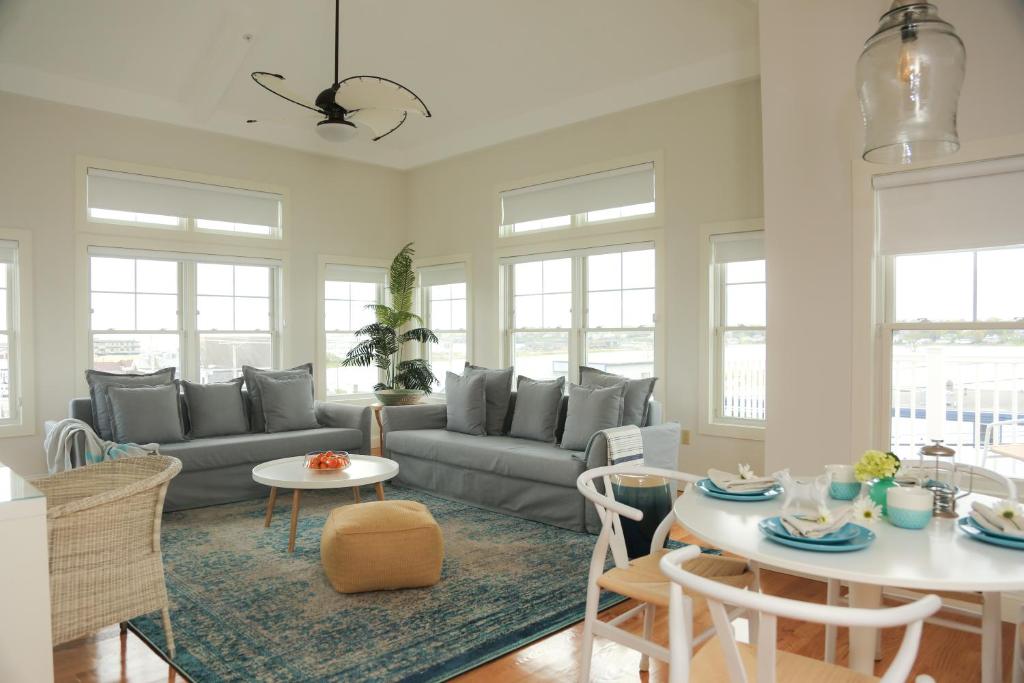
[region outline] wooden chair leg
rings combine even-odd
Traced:
[[[169,656],[172,661],[175,656],[175,648],[173,635],[169,612],[169,608],[165,607],[162,611],[162,616],[163,626],[166,637],[167,651]]]
[[[589,683],[594,640],[594,624],[597,618],[600,594],[600,589],[594,581],[588,585],[585,615],[580,658],[579,683]]]
[[[647,604],[644,609],[643,637],[645,641],[653,641],[653,632],[655,617],[655,605],[651,604]],[[639,670],[643,672],[649,671],[649,657],[646,653],[641,655]]]
[[[120,633],[122,635],[126,634],[128,630],[128,623],[127,621],[123,621],[119,623]]]

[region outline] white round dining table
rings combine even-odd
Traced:
[[[959,591],[999,593],[1024,590],[1024,552],[975,541],[956,528],[956,520],[936,518],[923,530],[900,529],[883,520],[871,526],[877,538],[867,549],[840,553],[808,551],[785,546],[768,540],[757,526],[762,519],[781,514],[781,498],[757,502],[735,502],[708,497],[690,485],[674,504],[674,513],[679,523],[689,532],[708,544],[768,567],[818,577],[838,579],[849,584],[850,606],[874,608],[880,607],[883,587],[901,588],[924,592],[939,591]],[[876,629],[851,628],[849,662],[850,668],[862,673],[874,674]],[[983,653],[983,683],[1001,681],[1001,661],[998,648],[994,653]],[[976,494],[958,501],[957,511],[962,515],[968,514],[972,500],[993,500]],[[829,505],[835,510],[846,503],[832,500]]]

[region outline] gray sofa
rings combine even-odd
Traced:
[[[317,401],[316,416],[321,428],[274,433],[248,433],[197,439],[160,445],[160,453],[180,458],[183,466],[180,474],[171,481],[166,496],[165,509],[170,511],[225,503],[266,496],[269,489],[252,481],[251,471],[256,464],[274,459],[302,455],[311,451],[334,449],[369,454],[370,448],[371,408]],[[93,425],[92,403],[90,398],[75,398],[69,404],[69,416]],[[82,464],[81,448],[75,447],[72,464],[77,467]]]
[[[446,406],[442,404],[384,407],[382,417],[386,456],[399,463],[398,483],[494,511],[578,531],[599,532],[600,524],[593,506],[587,505],[576,487],[576,478],[587,469],[607,464],[607,441],[600,432],[592,438],[585,452],[563,450],[556,444],[504,436],[474,436],[446,430]],[[662,423],[661,405],[651,400],[645,425],[642,429],[646,465],[676,470],[681,427],[676,423]],[[561,436],[567,402],[563,399],[557,436]],[[515,395],[513,391],[509,414],[514,410]]]

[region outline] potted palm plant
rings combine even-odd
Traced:
[[[356,331],[357,338],[365,337],[348,352],[340,365],[364,367],[375,365],[383,374],[385,379],[374,386],[375,395],[382,405],[401,405],[417,403],[432,390],[432,386],[437,380],[427,360],[420,358],[404,358],[404,348],[409,342],[438,343],[435,333],[423,326],[423,319],[412,311],[416,281],[413,259],[414,254],[413,243],[408,243],[398,253],[390,266],[388,288],[390,295],[390,304],[371,304],[366,307],[374,310],[376,321]]]

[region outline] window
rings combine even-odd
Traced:
[[[340,364],[358,341],[354,332],[376,320],[374,313],[368,306],[384,303],[385,268],[336,265],[328,264],[325,271],[324,294],[324,320],[326,363],[326,393],[329,398],[340,398],[370,394],[380,380],[377,367],[344,367]]]
[[[418,272],[420,278],[422,306],[427,327],[435,332],[439,343],[425,345],[425,357],[430,361],[432,369],[438,380],[434,390],[444,392],[444,380],[446,372],[461,374],[468,359],[467,299],[466,269],[463,263],[419,268]]]
[[[646,163],[505,191],[500,194],[501,210],[501,235],[505,236],[543,230],[559,229],[596,223],[634,218],[655,213],[656,208],[655,199],[655,173],[653,163]]]
[[[766,416],[766,264],[763,253],[763,240],[761,231],[750,231],[711,235],[710,284],[710,305],[709,378],[710,422],[721,425],[763,427]]]
[[[648,377],[654,374],[655,334],[655,252],[648,244],[523,258],[507,261],[504,266],[508,296],[507,351],[517,373],[536,379],[577,378],[580,364],[631,377]]]
[[[205,233],[224,233],[281,238],[282,196],[277,194],[224,186],[88,167],[86,174],[87,217],[89,221]]]
[[[21,309],[19,297],[20,286],[19,269],[19,242],[15,241],[0,240],[0,435],[6,430],[4,428],[20,426],[27,422],[23,413],[23,387],[21,370],[23,366],[21,355]]]
[[[242,364],[268,369],[276,366],[278,342],[278,267],[275,262],[227,260],[219,263],[217,257],[155,252],[133,253],[122,250],[94,248],[89,252],[92,368],[112,372],[149,372],[168,366],[177,367],[182,377],[206,383],[240,377]]]

